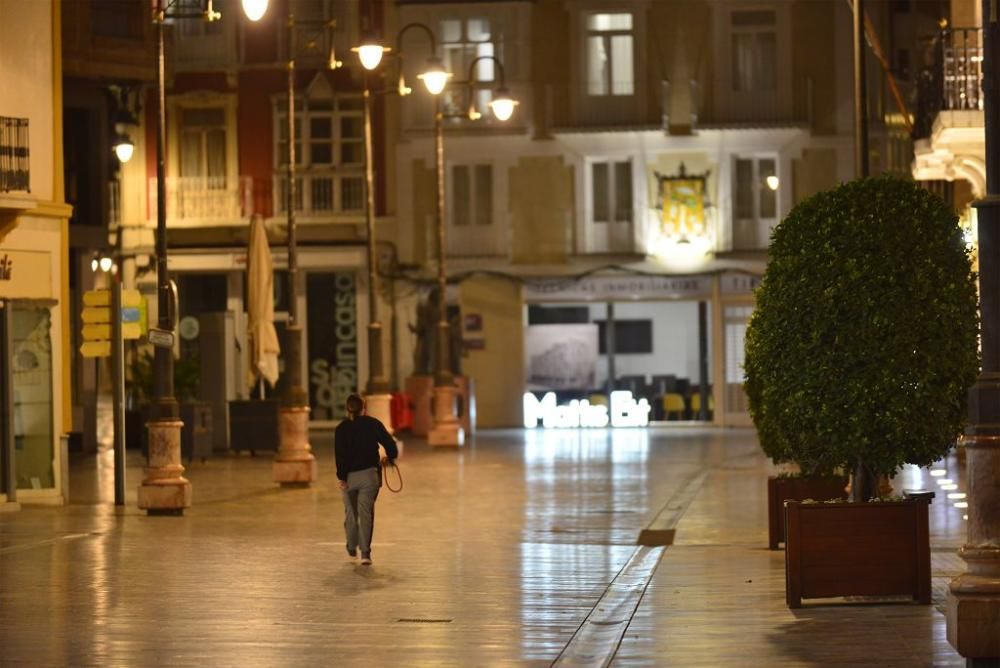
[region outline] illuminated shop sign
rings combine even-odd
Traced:
[[[542,428],[576,428],[639,427],[648,425],[650,407],[647,400],[643,398],[636,401],[630,391],[613,391],[610,396],[610,411],[608,406],[592,404],[586,400],[571,400],[567,405],[558,405],[555,393],[551,392],[545,394],[540,401],[532,392],[525,393],[523,399],[524,424],[526,428],[537,428],[540,421]]]

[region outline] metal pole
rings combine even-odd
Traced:
[[[854,0],[853,7],[854,65],[855,135],[855,155],[856,175],[859,179],[869,176],[868,154],[867,84],[866,79],[865,56],[864,17],[864,0]]]
[[[447,280],[445,259],[446,243],[445,231],[446,217],[444,148],[443,141],[443,113],[441,96],[436,96],[435,124],[436,192],[437,258],[438,262],[437,277],[439,300],[437,343],[438,343],[437,366],[435,377],[435,386],[450,386],[454,384],[453,374],[451,369],[449,325],[447,317],[447,303],[446,294]]]
[[[4,476],[0,482],[5,493],[7,502],[15,502],[17,494],[16,461],[14,450],[14,436],[13,417],[14,413],[11,369],[13,352],[12,343],[12,306],[10,301],[0,302],[0,408],[7,417],[0,426],[0,467]]]
[[[172,298],[167,260],[167,230],[165,168],[165,137],[166,131],[165,108],[165,65],[163,0],[157,0],[157,18],[156,22],[157,38],[157,101],[158,109],[156,140],[157,186],[157,222],[155,243],[157,284],[158,328],[162,330],[173,331],[171,310]],[[154,359],[153,420],[178,417],[178,409],[174,394],[174,364],[172,347],[155,346]]]
[[[605,351],[607,358],[608,373],[607,384],[607,391],[610,397],[610,393],[616,389],[616,325],[614,303],[609,301],[606,305],[605,338]]]
[[[708,401],[710,394],[708,388],[709,371],[708,366],[708,337],[707,304],[704,300],[698,302],[698,323],[699,371],[699,412],[698,419],[702,421],[708,421]]]
[[[125,506],[125,433],[124,410],[125,382],[124,375],[124,345],[122,327],[122,289],[121,270],[112,279],[112,307],[111,311],[112,331],[111,343],[112,347],[113,395],[113,410],[114,490],[115,506]]]
[[[287,376],[283,401],[286,406],[299,407],[308,405],[307,397],[302,381],[302,330],[298,310],[298,275],[296,221],[295,213],[296,195],[295,102],[295,67],[294,14],[288,13],[288,42],[287,95],[288,99],[287,118],[288,146],[286,178],[287,245],[288,309],[289,319],[286,334],[285,369]]]
[[[364,124],[366,212],[368,270],[368,296],[369,318],[368,330],[369,362],[369,377],[367,387],[367,394],[383,394],[389,391],[388,385],[383,366],[382,341],[382,329],[379,321],[377,300],[378,288],[375,217],[374,206],[374,185],[372,135],[372,96],[369,76],[367,71],[364,75],[363,110]]]
[[[986,197],[975,204],[978,212],[980,313],[982,362],[980,374],[969,395],[969,423],[965,434],[968,493],[967,541],[959,554],[967,562],[968,570],[950,583],[946,613],[948,641],[966,658],[968,667],[1000,665],[1000,551],[1000,491],[996,477],[1000,467],[1000,262],[996,259],[1000,248],[1000,127],[1000,87],[997,80],[997,68],[1000,64],[1000,26],[996,0],[982,0],[983,32],[983,56],[982,77],[985,135]]]

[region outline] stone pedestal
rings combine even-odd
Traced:
[[[308,485],[318,478],[316,461],[309,442],[308,429],[309,407],[283,407],[280,412],[280,437],[279,448],[272,465],[272,479],[279,484],[297,486]]]
[[[146,425],[148,432],[148,466],[144,468],[144,478],[138,489],[138,507],[152,514],[182,514],[184,509],[191,506],[191,483],[182,476],[185,469],[181,463],[181,431],[183,424],[182,420],[168,418],[163,420],[150,421]]]
[[[454,385],[434,386],[433,394],[434,426],[428,434],[428,444],[435,447],[459,447],[464,445],[465,433],[458,419],[456,409],[456,398],[458,390]]]
[[[383,424],[390,434],[394,433],[392,425],[391,414],[391,404],[392,396],[388,393],[379,393],[375,394],[370,394],[365,396],[366,408],[366,414],[379,420]]]
[[[967,661],[969,666],[1000,666],[1000,436],[966,436],[968,484],[968,541],[959,554],[967,562],[968,571],[951,582],[949,590],[946,615],[948,640]]]

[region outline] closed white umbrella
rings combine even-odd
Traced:
[[[248,333],[250,360],[247,382],[250,389],[256,384],[259,376],[274,387],[279,375],[278,360],[280,346],[274,324],[273,260],[267,240],[265,227],[261,216],[255,215],[251,218],[248,254],[247,285],[247,295]]]

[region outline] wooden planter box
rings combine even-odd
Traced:
[[[931,576],[928,519],[929,497],[898,502],[870,503],[803,504],[794,500],[785,502],[786,538],[786,601],[789,608],[800,608],[802,599],[856,596],[909,596],[921,604],[931,604]]]
[[[799,477],[768,477],[768,513],[769,547],[772,551],[778,549],[779,544],[785,542],[784,500],[803,501],[809,499],[820,501],[831,499],[846,499],[847,495],[844,490],[848,482],[847,476],[821,478]]]

